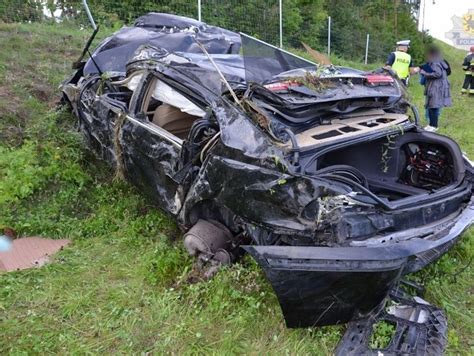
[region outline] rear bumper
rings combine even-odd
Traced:
[[[421,237],[400,240],[400,234],[397,235],[397,242],[388,242],[361,247],[307,247],[285,246],[244,246],[263,268],[278,298],[288,327],[304,327],[337,324],[366,317],[385,299],[391,289],[400,279],[402,275],[419,270],[440,257],[459,239],[462,234],[474,221],[474,200],[471,200],[452,220],[434,225],[430,232]]]

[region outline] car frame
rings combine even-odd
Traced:
[[[256,56],[241,57],[237,34],[185,18],[163,14],[149,14],[137,20],[135,28],[126,28],[103,41],[87,62],[78,61],[74,75],[63,83],[64,102],[70,105],[89,146],[163,210],[175,217],[184,234],[184,242],[189,253],[203,260],[221,264],[233,263],[245,250],[260,264],[276,293],[288,327],[307,327],[356,322],[381,319],[390,297],[431,315],[418,323],[393,312],[388,318],[396,319],[398,332],[411,326],[417,335],[432,329],[435,341],[406,340],[390,346],[389,351],[400,352],[402,343],[425,353],[441,353],[445,345],[446,319],[434,328],[431,319],[441,311],[407,295],[400,297],[400,284],[406,274],[418,271],[447,252],[474,221],[472,190],[472,166],[452,139],[420,129],[416,112],[407,115],[409,104],[398,81],[385,73],[368,73],[340,67],[318,66],[318,81],[336,93],[332,98],[323,100],[321,92],[295,78],[307,78],[306,60],[266,44],[262,46],[286,58],[287,71],[282,74]],[[394,146],[391,150],[400,162],[408,147],[415,144],[427,151],[439,148],[437,162],[449,160],[449,184],[433,188],[440,179],[426,179],[427,189],[411,186],[398,175],[396,181],[379,167],[372,181],[384,185],[383,179],[396,186],[403,198],[381,197],[359,176],[361,171],[347,169],[348,156],[360,167],[365,167],[363,155],[370,156],[371,147],[383,148],[388,142]],[[100,60],[112,57],[103,53],[119,38],[123,41],[137,29],[159,35],[161,47],[143,38],[134,39],[121,60],[107,64]],[[355,347],[350,327],[338,350],[339,355],[369,351],[367,333]],[[167,38],[177,34],[193,37],[192,31],[203,37],[183,51],[166,50]],[[330,113],[329,127],[306,120],[309,107],[315,115]],[[349,96],[331,85],[359,88],[349,100],[338,95]],[[157,109],[165,118],[178,118],[160,126],[155,122]],[[321,160],[341,163],[322,168],[306,168]],[[194,117],[190,127],[177,128],[184,118]],[[340,124],[336,139],[331,136],[333,122]],[[259,82],[259,68],[269,69]],[[242,34],[243,41],[260,42]],[[277,112],[287,120],[274,120]],[[163,128],[172,124],[175,133]],[[365,105],[376,111],[361,111]],[[396,159],[390,156],[388,166]],[[320,144],[314,137],[322,137]]]

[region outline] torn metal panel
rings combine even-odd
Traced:
[[[245,246],[246,250],[254,257],[264,270],[279,300],[288,327],[306,327],[341,323],[367,316],[381,304],[392,287],[398,283],[402,275],[419,269],[441,256],[447,250],[446,245],[452,246],[472,223],[474,218],[473,200],[468,207],[447,225],[443,221],[438,228],[434,227],[435,233],[399,242],[388,242],[369,247],[343,247]],[[389,235],[386,241],[390,241]]]
[[[309,220],[303,214],[310,214],[310,203],[319,197],[337,193],[330,188],[338,189],[327,182],[295,177],[287,174],[242,162],[212,155],[203,168],[204,175],[199,177],[191,189],[186,202],[187,206],[193,206],[203,199],[212,199],[216,204],[225,206],[232,211],[235,215],[243,218],[247,221],[268,226],[278,233],[304,234],[312,236],[317,228],[317,222]],[[183,210],[183,219],[186,214]],[[205,189],[208,194],[203,194]],[[340,193],[345,192],[341,188]]]
[[[443,355],[447,341],[447,319],[443,311],[418,297],[411,297],[401,293],[397,286],[390,294],[386,307],[373,313],[366,318],[350,322],[348,327],[335,352],[336,356],[357,355],[437,355]],[[381,322],[387,322],[394,326],[394,331],[387,346],[383,348],[370,347],[371,336],[374,332],[374,326]]]
[[[122,127],[120,141],[123,153],[122,154],[127,179],[138,187],[160,207],[173,214],[177,214],[181,207],[183,199],[183,194],[182,189],[172,177],[179,171],[180,157],[180,150],[177,144],[170,142],[154,132],[152,125],[135,121],[127,120]]]
[[[100,96],[98,94],[105,90],[104,85],[101,78],[96,75],[83,82],[78,98],[77,107],[79,122],[79,127],[83,134],[89,146],[104,160],[110,163],[115,164],[116,159],[114,145],[114,129],[115,123],[120,113],[126,110],[126,104],[130,99],[131,93],[110,93]]]
[[[108,72],[112,71],[125,72],[125,65],[132,57],[136,49],[141,45],[146,43],[157,47],[166,48],[168,52],[202,53],[197,45],[195,39],[204,45],[209,53],[216,53],[237,54],[240,49],[240,36],[236,33],[187,18],[174,15],[155,13],[151,13],[137,19],[133,27],[124,27],[113,35],[103,40],[92,54],[95,63],[91,60],[87,61],[84,68],[84,74],[97,73],[96,63],[102,72]]]

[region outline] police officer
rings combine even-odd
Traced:
[[[419,68],[414,66],[412,60],[411,55],[407,53],[410,45],[410,40],[405,40],[397,42],[397,47],[395,52],[390,53],[387,59],[386,64],[386,68],[393,70],[405,85],[407,85],[410,74],[415,74],[419,72]]]
[[[465,94],[469,93],[470,94],[474,94],[474,46],[470,47],[470,51],[465,58],[462,67],[465,72],[465,78],[462,89],[462,93]]]

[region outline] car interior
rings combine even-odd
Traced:
[[[144,112],[151,123],[167,131],[181,139],[185,139],[190,131],[192,125],[194,121],[200,118],[200,116],[193,115],[186,112],[180,108],[169,103],[159,100],[155,96],[155,90],[158,80],[156,79],[150,84],[143,102],[142,112]]]

